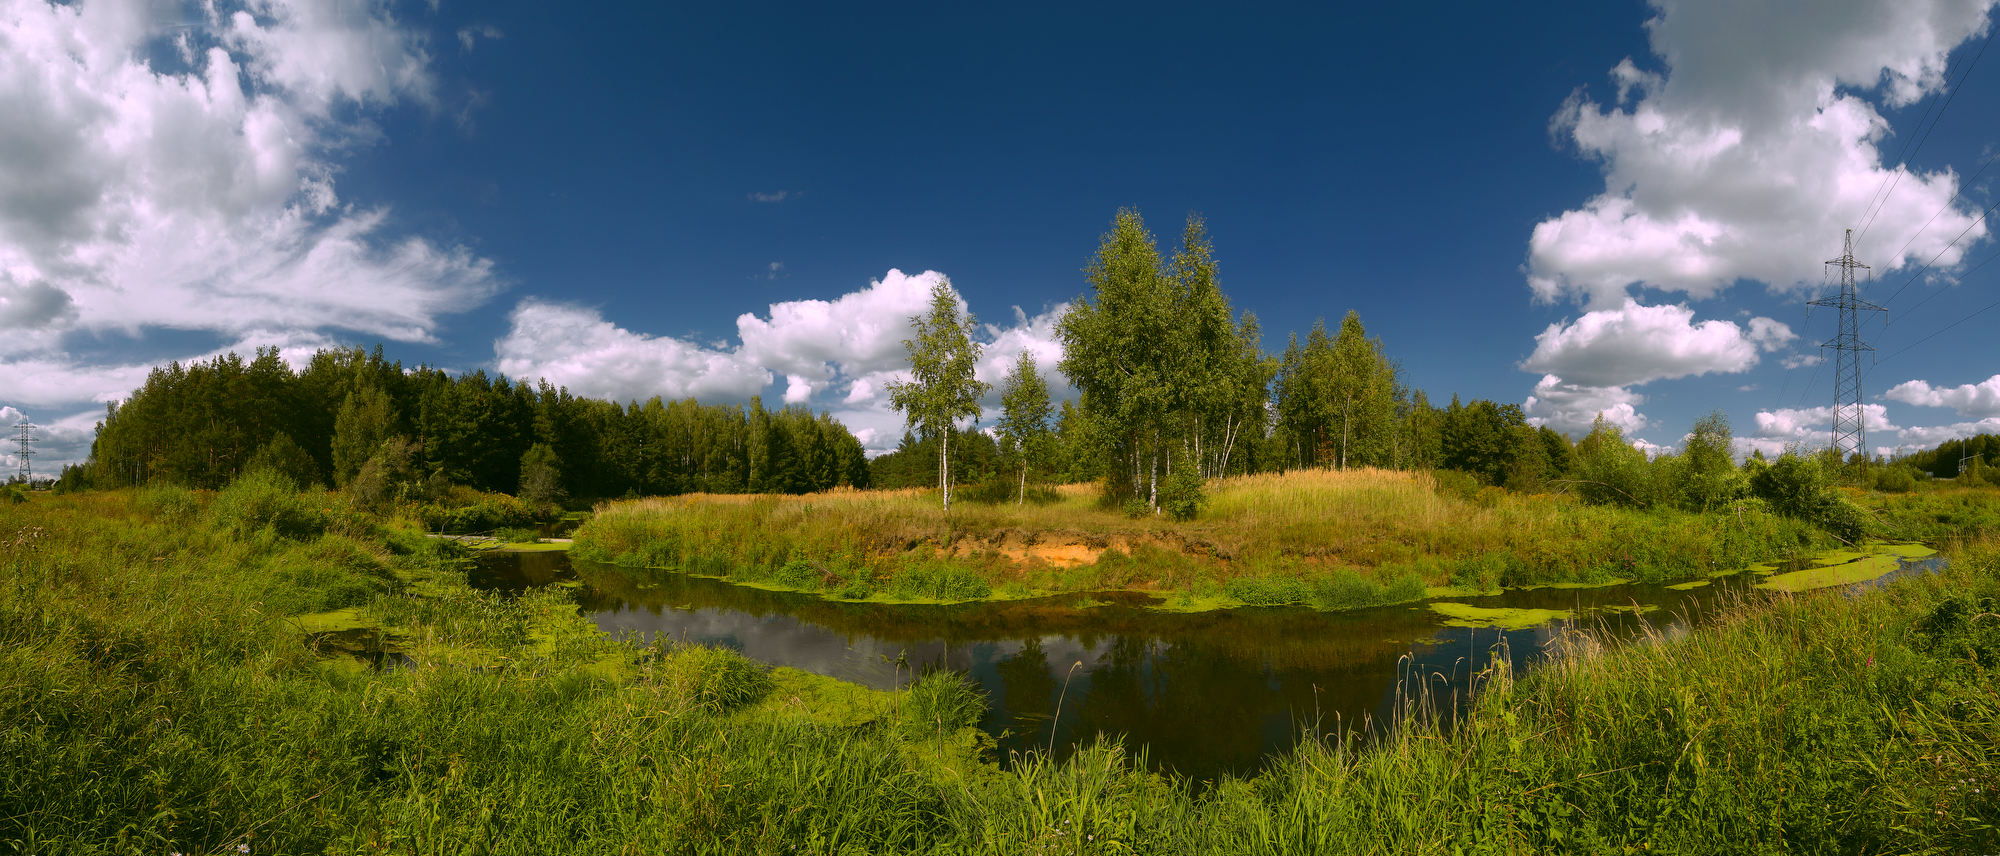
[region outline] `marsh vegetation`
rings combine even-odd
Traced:
[[[290,493],[270,479],[211,494],[170,488],[34,498],[0,508],[0,720],[7,724],[0,746],[0,840],[34,853],[295,852],[767,852],[1596,852],[1633,846],[1659,852],[1974,850],[1996,846],[2000,644],[2000,548],[1990,536],[1952,545],[1948,566],[1853,597],[1838,591],[1739,602],[1697,630],[1631,646],[1586,633],[1568,636],[1556,658],[1520,677],[1501,659],[1457,719],[1424,717],[1419,692],[1392,710],[1397,726],[1366,746],[1335,733],[1302,741],[1255,774],[1194,783],[1152,771],[1115,738],[1088,744],[1061,758],[1030,750],[996,766],[974,724],[988,701],[944,672],[885,693],[751,661],[719,648],[613,638],[589,623],[560,585],[509,598],[470,587],[456,546],[388,518],[356,513],[326,493]],[[367,627],[392,640],[400,658],[372,662],[312,644],[338,627]],[[1921,506],[1948,511],[1959,499],[1935,495]]]

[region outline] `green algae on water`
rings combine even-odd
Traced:
[[[1445,625],[1455,627],[1484,628],[1489,627],[1510,630],[1526,629],[1558,620],[1565,620],[1573,617],[1569,611],[1561,610],[1522,608],[1483,608],[1455,602],[1434,602],[1429,603],[1430,609],[1446,618]]]
[[[1896,570],[1903,561],[1935,555],[1935,551],[1920,544],[1865,544],[1862,550],[1841,550],[1811,557],[1816,566],[1769,577],[1758,587],[1776,591],[1796,592],[1868,582]]]
[[[1712,580],[1703,579],[1668,585],[1665,587],[1671,590],[1684,591],[1688,591],[1710,585]]]

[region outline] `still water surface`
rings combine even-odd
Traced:
[[[801,594],[769,591],[667,571],[570,561],[565,553],[485,553],[473,573],[474,585],[511,592],[574,578],[578,605],[606,633],[728,646],[766,664],[789,666],[885,690],[904,684],[925,669],[944,667],[968,673],[990,697],[983,729],[996,737],[1002,753],[1052,749],[1058,757],[1101,735],[1120,735],[1154,767],[1201,779],[1255,772],[1266,758],[1291,748],[1310,728],[1328,732],[1392,720],[1396,706],[1415,686],[1426,686],[1447,715],[1496,657],[1506,656],[1518,675],[1543,656],[1545,646],[1579,626],[1632,635],[1648,625],[1669,632],[1714,610],[1716,602],[1755,580],[1747,575],[1689,591],[1637,584],[1585,589],[1535,589],[1463,601],[1478,606],[1569,610],[1583,619],[1521,630],[1451,627],[1422,603],[1331,614],[1300,607],[1244,608],[1188,614],[1149,610],[1146,595],[1116,593],[956,605],[902,605],[832,602]]]

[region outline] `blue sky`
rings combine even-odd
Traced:
[[[1419,389],[1524,404],[1533,418],[1578,435],[1600,411],[1646,445],[1673,446],[1701,413],[1724,409],[1747,449],[1826,441],[1831,368],[1814,364],[1833,319],[1804,310],[1847,226],[1867,226],[1856,252],[1879,277],[1864,290],[1892,311],[1863,330],[1887,359],[1867,372],[1871,447],[1917,446],[2000,426],[2000,351],[1988,337],[2000,310],[1929,336],[2000,297],[1984,212],[2000,169],[1978,172],[2000,146],[2000,55],[1983,58],[1991,2],[1830,2],[1803,17],[1759,4],[1712,2],[1505,4],[1341,10],[1322,4],[1240,11],[1158,5],[941,10],[933,4],[827,11],[812,3],[590,11],[543,4],[256,2],[235,4],[0,1],[0,111],[13,116],[0,136],[0,416],[47,425],[42,468],[82,456],[95,418],[155,363],[274,343],[299,358],[319,346],[376,344],[406,361],[548,379],[589,395],[801,402],[837,413],[879,450],[901,433],[881,389],[900,367],[902,324],[935,276],[948,276],[983,323],[993,375],[1025,348],[1053,373],[1055,312],[1086,289],[1080,272],[1118,207],[1138,207],[1164,242],[1192,211],[1207,218],[1230,298],[1263,319],[1267,348],[1354,308]]]

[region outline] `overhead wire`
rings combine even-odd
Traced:
[[[1897,168],[1889,175],[1884,177],[1886,192],[1879,186],[1877,194],[1872,194],[1869,207],[1865,208],[1856,243],[1864,239],[1869,229],[1886,205],[1907,170],[1900,167],[1919,152],[1968,78],[1989,45],[1992,37],[1992,28],[1988,28],[1988,33],[1982,40],[1981,46],[1956,82],[1949,85],[1947,95],[1941,102],[1934,102],[1934,110],[1927,108],[1925,116],[1919,119],[1920,135],[1914,138],[1914,147],[1908,138],[1896,158]],[[1949,80],[1952,63],[1948,63],[1942,77]]]
[[[1980,309],[1970,313],[1924,336],[1885,357],[1876,361],[1876,366],[1884,363],[1975,317],[2000,305],[1999,300]],[[1976,265],[1966,271],[1967,276],[2000,257],[2000,251],[1988,256]],[[1912,307],[1913,310],[1931,298],[1927,299]],[[1933,297],[1944,292],[1940,290],[1932,295]]]
[[[1884,177],[1876,192],[1872,194],[1859,225],[1854,243],[1860,244],[1900,184],[1900,179],[1908,170],[1901,166],[1920,151],[1942,119],[1945,112],[1967,80],[1990,44],[1993,31],[1990,27],[1981,45],[1955,83],[1950,84],[1945,98],[1932,104],[1919,120],[1918,127],[1922,129],[1920,134],[1906,139],[1895,160],[1898,168]],[[1920,276],[1946,252],[1967,234],[1972,228],[1985,220],[1995,206],[1989,206],[1974,223],[1970,225],[1921,269],[1904,282],[1890,298],[1891,301]],[[1971,179],[1959,184],[1960,190],[1926,221],[1925,226],[1916,231],[1896,254],[1897,259],[1935,220],[1957,200]],[[1924,337],[1891,355],[1893,357],[1944,332],[1978,314],[2000,306],[2000,302],[1996,302]],[[1815,371],[1803,388],[1794,406],[1794,410],[1803,406],[1806,396],[1810,394],[1826,364],[1826,360],[1823,356],[1815,365]],[[1996,153],[1973,175],[1974,179],[2000,157],[2000,153]],[[1949,80],[1954,62],[1950,62],[1941,76]],[[1808,325],[1812,314],[1812,303],[1808,302],[1806,320]],[[1890,358],[1874,361],[1878,365]],[[1782,390],[1778,400],[1785,400]],[[1916,304],[1920,306],[1930,298]],[[1820,296],[1815,292],[1815,301]],[[1979,266],[1983,266],[1986,262],[1982,261]],[[1991,256],[1985,261],[1992,261]]]

